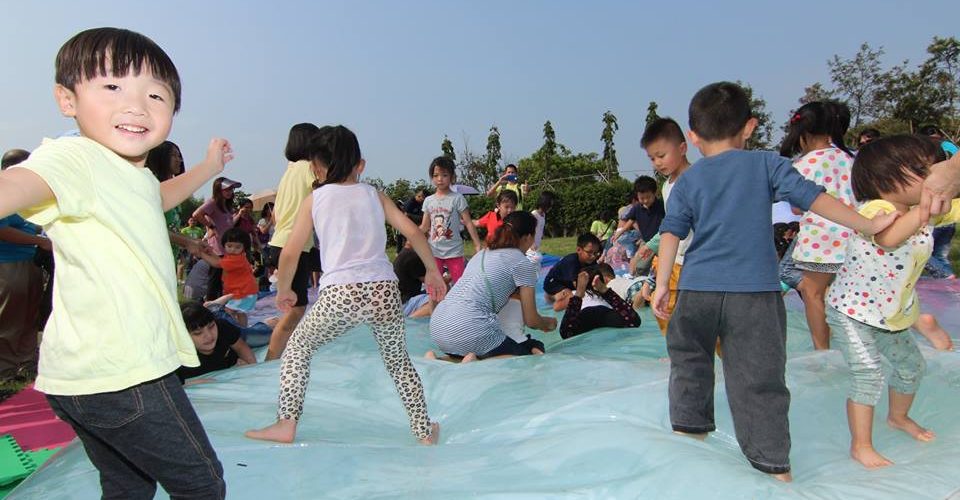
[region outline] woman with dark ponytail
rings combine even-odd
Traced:
[[[843,141],[850,122],[849,108],[845,104],[832,101],[819,101],[806,104],[797,110],[790,120],[787,133],[782,143],[780,155],[796,158],[793,165],[806,178],[824,187],[827,193],[852,208],[856,206],[851,183],[852,156]],[[802,278],[797,286],[804,302],[807,320],[815,349],[829,349],[830,329],[826,322],[824,297],[828,287],[844,262],[847,242],[852,230],[827,220],[811,212],[802,215],[792,255],[796,268],[802,271]]]
[[[541,316],[536,308],[535,289],[537,281],[537,267],[524,254],[533,244],[537,221],[530,213],[520,211],[507,215],[486,249],[479,252],[470,260],[461,278],[437,306],[431,318],[430,335],[444,353],[463,358],[463,362],[494,357],[502,357],[543,353],[543,343],[529,337],[519,342],[508,336],[503,329],[497,315],[515,293],[519,294],[524,325],[546,332],[552,331],[558,326],[555,318]],[[426,356],[434,357],[432,352]]]

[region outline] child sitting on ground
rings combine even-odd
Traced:
[[[514,191],[503,189],[497,196],[495,209],[490,211],[478,220],[473,222],[476,227],[486,229],[486,235],[483,242],[488,245],[493,241],[496,229],[503,224],[503,218],[510,214],[516,209],[518,200],[517,195]]]
[[[240,228],[231,228],[225,232],[220,241],[226,255],[220,257],[210,252],[201,252],[201,257],[211,266],[223,269],[223,292],[234,297],[226,303],[225,307],[230,314],[234,316],[240,326],[246,327],[248,322],[248,313],[255,309],[259,289],[248,256],[250,249],[250,236]]]
[[[576,251],[564,257],[548,272],[543,285],[547,301],[553,303],[553,310],[558,311],[565,310],[571,296],[576,288],[576,279],[582,268],[595,263],[601,252],[600,240],[591,233],[584,233],[578,237]]]
[[[920,201],[923,180],[930,173],[929,167],[945,157],[937,144],[926,137],[900,135],[877,139],[864,146],[859,152],[852,170],[852,186],[856,199],[863,202],[859,212],[868,218],[888,213],[902,214],[887,228],[871,237],[858,233],[852,233],[847,246],[847,257],[827,295],[828,315],[833,325],[833,344],[840,349],[851,369],[852,381],[847,402],[847,413],[852,436],[850,452],[853,458],[869,469],[893,464],[873,448],[872,437],[874,407],[880,400],[883,390],[882,354],[892,366],[889,384],[889,411],[886,423],[920,441],[931,441],[936,436],[907,416],[925,369],[925,362],[909,329],[918,318],[920,307],[915,285],[933,248],[932,230],[935,225],[956,223],[960,218],[960,200],[953,200],[951,211],[922,224],[917,205]]]
[[[608,264],[596,264],[586,268],[578,274],[576,291],[570,299],[561,323],[559,331],[562,338],[567,339],[600,328],[624,328],[640,326],[641,321],[635,310],[607,284],[615,278],[613,270]]]
[[[232,367],[236,365],[256,364],[256,360],[251,349],[241,337],[240,329],[227,321],[217,320],[212,312],[199,302],[189,302],[181,305],[181,313],[197,352],[201,365],[197,367],[182,366],[175,371],[182,384],[188,385],[205,381],[201,380],[185,381],[204,374]]]

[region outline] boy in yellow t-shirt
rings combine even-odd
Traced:
[[[148,152],[166,139],[181,99],[178,70],[160,47],[143,35],[113,27],[85,30],[67,41],[57,54],[55,97],[62,114],[75,119],[82,136],[46,141],[23,163],[0,174],[0,217],[19,211],[34,223],[42,225],[52,241],[57,264],[53,308],[41,346],[36,388],[44,392],[55,413],[73,427],[99,474],[104,497],[153,498],[157,480],[171,496],[192,495],[205,498],[225,497],[222,467],[174,372],[180,366],[198,366],[197,355],[177,305],[175,271],[163,215],[220,172],[232,156],[229,144],[223,139],[211,140],[205,160],[188,172],[160,184],[144,165]]]

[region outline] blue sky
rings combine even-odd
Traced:
[[[826,60],[834,54],[851,57],[863,41],[886,48],[885,62],[921,61],[931,37],[957,35],[958,25],[954,1],[903,2],[707,2],[527,1],[352,1],[306,2],[184,1],[147,2],[55,1],[6,3],[0,39],[0,97],[0,150],[35,147],[43,136],[56,136],[74,125],[58,113],[52,97],[54,55],[62,43],[81,29],[102,26],[124,27],[147,34],[169,53],[184,80],[183,104],[170,138],[181,146],[188,165],[200,160],[210,136],[224,136],[233,143],[237,158],[226,168],[229,176],[243,182],[248,193],[275,186],[286,164],[282,154],[288,130],[293,123],[344,124],[357,132],[367,163],[367,175],[385,178],[425,179],[427,163],[438,154],[444,133],[452,139],[458,154],[466,145],[482,153],[490,125],[499,126],[505,160],[518,160],[540,147],[544,120],[552,120],[559,141],[576,151],[600,151],[601,115],[609,108],[619,119],[616,148],[625,177],[651,170],[639,145],[648,101],[658,101],[661,115],[671,115],[686,127],[686,107],[695,90],[716,80],[744,80],[764,98],[779,125],[808,84],[829,79]]]

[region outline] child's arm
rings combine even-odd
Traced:
[[[241,338],[229,347],[238,355],[240,360],[244,362],[244,364],[251,365],[256,364],[256,359],[249,345]]]
[[[43,179],[38,175],[30,170],[23,168],[11,168],[0,172],[0,218],[8,216],[23,209],[34,206],[55,198],[54,193]]]
[[[277,275],[278,279],[276,284],[277,288],[276,305],[283,311],[287,311],[296,304],[297,296],[292,290],[292,281],[296,271],[300,255],[311,233],[313,224],[312,213],[313,196],[309,195],[304,199],[297,213],[291,233],[283,247],[279,257]]]
[[[868,236],[872,236],[884,230],[898,217],[898,213],[878,215],[872,219],[867,219],[848,206],[831,196],[821,192],[810,206],[811,211],[836,223],[854,230]],[[658,279],[658,288],[660,284]]]
[[[204,249],[207,251],[200,251],[196,256],[206,261],[211,267],[222,268],[221,257],[213,253],[208,249]]]
[[[873,237],[873,241],[882,247],[889,248],[894,248],[899,246],[918,231],[923,225],[920,218],[920,208],[915,206],[910,209],[907,213],[896,218],[896,220],[885,229],[877,233]]]
[[[423,280],[433,300],[439,302],[444,298],[446,291],[446,285],[437,267],[431,251],[423,232],[419,231],[417,226],[382,192],[377,192],[384,210],[385,217],[388,223],[406,237],[424,265],[426,272]]]
[[[520,296],[523,320],[525,325],[545,332],[549,332],[557,328],[557,320],[552,317],[544,317],[539,314],[536,304],[535,292],[533,287],[524,286],[520,288]]]
[[[466,228],[474,244],[475,251],[479,251],[481,249],[481,245],[476,228],[473,223],[468,209],[461,212],[461,221]]]
[[[615,292],[606,286],[608,285],[598,276],[594,276],[593,287],[620,317],[623,321],[623,325],[604,325],[614,327],[638,327],[641,323],[641,319],[634,309],[628,304]]]
[[[232,150],[228,141],[224,139],[216,138],[209,143],[206,159],[183,174],[172,178],[159,184],[162,201],[163,211],[167,211],[177,206],[199,189],[208,180],[223,171],[224,165],[233,159]]]
[[[661,233],[660,247],[658,257],[658,263],[656,287],[653,298],[651,302],[651,306],[655,315],[663,319],[667,319],[669,315],[666,310],[668,306],[669,296],[669,282],[672,269],[675,261],[680,239],[674,234],[668,232],[666,233]]]
[[[429,234],[430,230],[430,222],[431,218],[429,212],[426,210],[424,210],[419,227],[420,233],[424,235]]]

